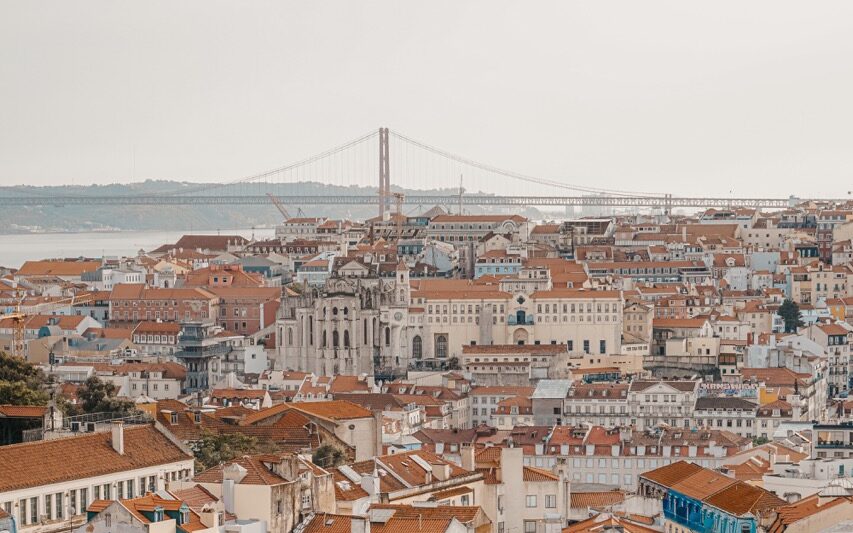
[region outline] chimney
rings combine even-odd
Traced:
[[[363,516],[357,516],[353,515],[350,520],[351,522],[351,533],[370,533],[370,522],[367,517]]]
[[[220,525],[219,522],[219,514],[216,509],[209,505],[207,505],[200,511],[200,520],[202,524],[214,530],[219,530]]]
[[[436,481],[446,481],[450,476],[450,465],[445,462],[440,463],[431,463],[432,470],[433,476]]]
[[[378,475],[369,474],[365,474],[361,476],[360,484],[362,488],[369,496],[370,501],[378,501],[380,491],[379,484],[379,479]]]
[[[462,466],[465,470],[469,471],[473,471],[475,468],[475,451],[473,446],[469,446],[461,448],[461,458]]]
[[[111,425],[111,444],[113,449],[120,455],[124,455],[124,437],[123,422],[119,421],[114,421]]]

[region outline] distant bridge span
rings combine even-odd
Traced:
[[[534,206],[541,207],[554,206],[646,207],[668,209],[677,207],[698,208],[749,208],[786,209],[804,200],[797,198],[746,198],[651,196],[502,196],[466,194],[461,196],[461,204],[471,206],[512,206],[517,207]],[[65,196],[38,196],[0,197],[0,207],[55,207],[78,206],[137,206],[270,205],[270,198],[265,195],[224,195],[220,196],[200,195]],[[284,195],[277,197],[286,205],[379,205],[381,199],[375,195],[314,195],[308,196]],[[459,205],[460,195],[424,195],[410,194],[405,196],[404,203],[410,205]],[[826,199],[817,201],[844,202],[840,200]]]

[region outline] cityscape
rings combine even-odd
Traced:
[[[474,2],[469,5],[246,5],[246,13],[193,1],[173,7],[126,2],[85,19],[73,1],[50,15],[32,6],[0,6],[0,50],[39,34],[44,42],[0,63],[16,75],[0,87],[0,101],[19,103],[0,127],[0,533],[853,533],[853,205],[848,144],[827,140],[815,151],[805,138],[850,140],[848,92],[826,90],[816,74],[784,104],[802,111],[789,131],[758,117],[771,94],[738,83],[760,72],[761,87],[795,71],[837,73],[823,63],[825,46],[853,48],[843,21],[853,10],[843,4],[819,8],[820,36],[800,27],[801,9],[786,3],[709,10],[648,2],[649,12],[626,3],[617,21],[602,7],[549,4],[547,21],[518,6]],[[503,71],[503,62],[564,83],[559,94],[516,80],[482,86]],[[451,99],[394,100],[420,83],[436,91],[459,81]],[[67,80],[46,89],[29,77],[52,48],[45,75],[74,70]],[[394,44],[380,70],[369,50],[389,44],[374,31],[371,14],[388,27]],[[683,117],[684,105],[706,114],[695,130],[670,129]],[[684,79],[664,86],[684,46],[697,61],[683,67]],[[627,58],[604,75],[596,69],[613,60],[603,35]],[[732,43],[765,43],[740,49],[707,40],[728,30]],[[33,122],[20,113],[46,102],[51,110]],[[636,131],[651,128],[627,147],[613,131]],[[701,37],[693,39],[668,24],[675,15]],[[551,70],[551,54],[567,54],[566,71]],[[661,124],[631,114],[647,104]],[[282,135],[284,149],[263,137],[268,127]],[[412,128],[373,125],[371,114]],[[653,144],[662,148],[645,160],[637,154]],[[783,147],[794,138],[804,144],[799,154]],[[663,33],[650,37],[634,15]],[[499,49],[500,66],[479,52]],[[819,99],[838,103],[824,118]],[[648,86],[667,96],[652,106]],[[757,28],[750,22],[767,16],[775,23]],[[575,56],[583,43],[597,59]],[[310,67],[315,85],[297,78]],[[709,134],[715,142],[679,142]],[[531,41],[513,43],[509,28]],[[673,55],[657,64],[652,51]]]

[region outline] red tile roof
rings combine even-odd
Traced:
[[[0,447],[0,492],[87,478],[177,462],[191,460],[193,456],[186,453],[152,425],[124,427],[124,454],[120,455],[111,447],[111,432],[100,432],[59,439],[31,442]]]

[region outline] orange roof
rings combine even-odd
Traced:
[[[268,465],[279,462],[268,455],[259,455],[249,456],[247,455],[226,463],[215,466],[196,475],[192,480],[198,483],[213,483],[218,484],[223,482],[223,469],[233,464],[237,464],[245,469],[247,473],[237,484],[258,485],[280,485],[289,481],[275,473]]]
[[[44,260],[40,261],[26,261],[16,273],[17,276],[42,276],[46,275],[61,276],[70,276],[75,277],[80,276],[86,272],[92,272],[101,267],[101,261],[74,261],[52,260]]]
[[[768,533],[781,533],[786,530],[788,526],[829,509],[841,505],[849,505],[853,504],[853,499],[842,497],[835,498],[825,502],[821,502],[819,494],[814,494],[796,502],[776,508],[777,516],[773,524],[768,529]]]
[[[525,222],[529,219],[519,215],[455,215],[445,214],[434,217],[431,222],[486,222],[502,222],[507,220],[511,220],[517,222]]]
[[[738,482],[737,480],[711,470],[699,468],[701,469],[674,484],[670,488],[690,498],[699,500],[703,500],[732,485]]]
[[[660,531],[658,528],[652,528],[642,524],[638,523],[630,517],[626,517],[609,513],[601,513],[562,529],[562,533],[598,533],[604,531],[620,531],[626,533],[654,533]]]
[[[338,400],[332,400],[330,401],[306,402],[299,402],[290,404],[290,407],[307,414],[329,419],[334,420],[343,420],[367,418],[372,418],[373,414],[370,410],[348,401]]]
[[[756,515],[764,511],[786,505],[786,501],[781,499],[765,489],[751,485],[747,483],[738,481],[704,500],[704,502],[735,516],[741,516],[748,513]]]
[[[100,432],[59,439],[31,442],[0,447],[0,492],[8,491],[134,470],[147,467],[191,460],[193,455],[187,454],[152,425],[144,425],[124,428],[124,454],[120,455],[111,447],[111,432]]]
[[[523,466],[523,480],[526,482],[542,482],[559,481],[559,476],[547,470],[528,466]]]
[[[44,417],[47,408],[43,406],[21,405],[23,406],[13,405],[0,405],[0,418],[4,417],[13,418],[40,418]]]
[[[669,487],[681,480],[686,478],[703,469],[702,467],[696,464],[684,461],[680,461],[643,473],[642,477],[654,482],[665,487]]]
[[[616,504],[625,501],[625,493],[619,490],[610,490],[612,491],[590,492],[572,492],[570,496],[570,506],[573,508],[593,508]]]

